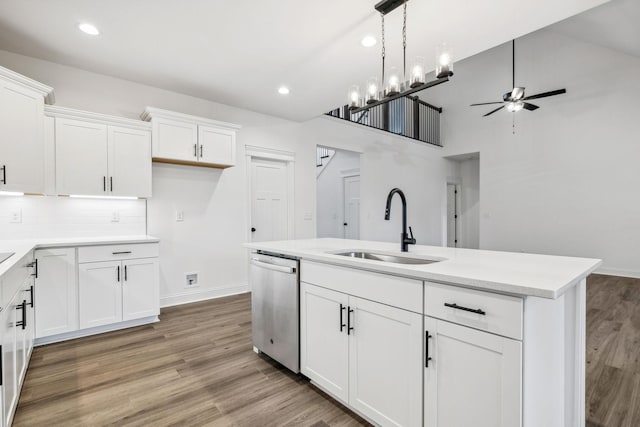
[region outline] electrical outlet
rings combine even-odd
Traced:
[[[22,213],[21,209],[17,209],[17,210],[10,211],[10,217],[9,222],[12,223],[22,223]]]
[[[111,222],[119,222],[120,220],[120,216],[118,211],[113,211],[111,217]]]
[[[180,210],[176,211],[176,221],[179,222],[183,222],[184,220],[184,212],[183,210]]]

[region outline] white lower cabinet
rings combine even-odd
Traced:
[[[105,325],[122,321],[122,304],[121,261],[106,261],[90,263],[79,264],[79,303],[80,325],[81,329]]]
[[[422,315],[305,283],[301,283],[301,359],[302,373],[328,392],[374,422],[384,426],[419,426],[422,422]]]
[[[79,329],[78,316],[78,290],[76,274],[76,248],[71,248],[41,249],[36,251],[36,258],[38,266],[38,275],[36,279],[36,296],[37,300],[36,321],[36,338],[40,338],[58,334],[72,332]]]
[[[18,381],[19,377],[17,373],[17,328],[16,324],[20,315],[18,308],[22,302],[17,303],[18,295],[6,306],[7,309],[2,312],[2,350],[1,355],[2,359],[1,363],[2,367],[2,398],[3,408],[2,425],[9,426],[13,417],[18,397]]]
[[[81,329],[100,326],[159,315],[159,265],[157,256],[152,258],[128,259],[79,263],[79,316]],[[117,247],[113,248],[103,247],[81,248],[79,259],[89,259],[104,248],[114,257],[127,257],[133,252],[128,245],[121,250]]]

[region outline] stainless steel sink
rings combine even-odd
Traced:
[[[419,265],[424,265],[439,262],[439,260],[425,259],[391,255],[370,252],[358,251],[352,251],[348,252],[335,253],[335,255],[348,257],[371,260],[392,263],[404,264]]]

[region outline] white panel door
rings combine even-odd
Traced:
[[[344,177],[344,237],[347,239],[352,239],[359,240],[360,232],[360,180],[359,176]]]
[[[105,125],[75,120],[57,118],[55,127],[56,137],[56,189],[58,194],[65,195],[107,195],[108,161],[107,126]]]
[[[159,264],[157,258],[149,258],[147,259],[140,259],[123,261],[122,266],[122,288],[123,296],[122,298],[123,310],[122,316],[124,321],[151,316],[155,316],[159,314]]]
[[[231,166],[235,165],[236,158],[235,139],[235,132],[233,131],[204,126],[198,126],[199,157],[199,161],[207,163],[225,166]]]
[[[358,411],[381,425],[406,426],[420,426],[422,422],[422,332],[423,315],[350,296],[349,305],[352,311],[350,321],[352,328],[349,346],[349,405]]]
[[[2,312],[0,316],[2,333],[0,337],[2,344],[2,397],[4,410],[3,413],[3,426],[10,426],[17,401],[17,394],[18,390],[17,385],[16,346],[16,332],[18,327],[16,323],[20,314],[16,304],[17,296],[8,306],[8,310]]]
[[[80,325],[81,329],[116,323],[122,321],[122,270],[120,261],[106,261],[100,262],[79,264],[79,303]]]
[[[44,337],[78,330],[78,288],[75,271],[76,261],[76,248],[63,248],[59,249],[41,249],[35,252],[38,265],[38,276],[36,280],[35,293],[36,338]]]
[[[152,120],[153,132],[153,144],[152,153],[153,157],[159,158],[180,160],[196,162],[198,160],[197,133],[197,124],[161,118],[155,118]]]
[[[15,191],[31,193],[44,193],[44,100],[42,95],[0,79],[0,191]]]
[[[348,403],[349,386],[348,381],[348,350],[347,317],[348,296],[344,294],[302,282],[301,287],[300,328],[301,372],[333,396],[344,403]]]
[[[288,185],[287,178],[287,163],[278,161],[258,159],[252,159],[251,164],[251,229],[252,241],[261,241],[284,240],[288,239],[288,212],[287,189]]]
[[[116,196],[151,197],[152,175],[151,144],[151,131],[109,126],[108,135],[109,157],[108,161],[109,169],[109,190],[111,195]]]
[[[521,342],[425,316],[425,334],[428,338],[427,354],[430,359],[425,370],[424,414],[426,427],[517,427],[522,425],[522,395]]]

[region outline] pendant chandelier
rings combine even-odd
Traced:
[[[375,5],[375,9],[381,14],[381,55],[382,71],[380,81],[376,76],[368,78],[362,93],[358,85],[353,85],[349,88],[348,97],[348,106],[350,111],[357,113],[408,95],[448,81],[453,74],[453,61],[451,49],[444,43],[440,44],[436,51],[436,67],[435,71],[436,79],[431,81],[426,81],[426,62],[424,57],[417,56],[412,63],[409,75],[407,77],[406,60],[406,36],[407,0],[383,0]],[[391,66],[387,74],[385,67],[386,52],[385,47],[385,25],[384,21],[385,15],[403,5],[403,23],[402,32],[403,56],[402,73],[397,67]]]

